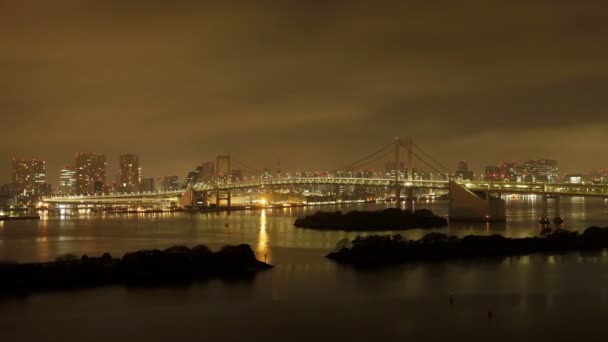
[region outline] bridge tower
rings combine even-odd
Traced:
[[[406,143],[407,152],[407,180],[411,182],[414,178],[414,176],[413,169],[414,171],[413,160],[413,143],[412,139],[408,139]],[[407,190],[406,209],[413,212],[414,208],[414,197],[413,188],[411,185]]]
[[[406,144],[408,153],[407,156],[407,178],[409,181],[413,180],[413,152],[412,147],[413,149],[413,143],[412,139],[408,139]]]
[[[231,159],[230,155],[216,155],[216,183],[231,183]],[[223,192],[218,189],[216,192],[216,206],[219,207],[222,200],[226,201],[228,207],[230,208],[231,204],[231,194],[229,190]],[[225,167],[225,172],[221,172],[222,163]]]
[[[550,223],[550,221],[548,217],[548,196],[546,192],[546,184],[543,184],[542,187],[541,199],[540,204],[541,208],[540,209],[541,213],[539,221],[542,224],[546,224]]]
[[[396,208],[400,208],[401,206],[400,191],[401,193],[400,180],[400,143],[399,138],[395,138],[395,147],[394,145],[395,153],[395,188]]]

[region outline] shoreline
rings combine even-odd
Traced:
[[[446,218],[433,214],[433,212],[427,209],[421,209],[413,211],[394,208],[389,208],[385,209],[372,211],[359,211],[355,210],[344,213],[340,211],[332,212],[325,212],[319,211],[313,214],[298,218],[294,222],[294,227],[305,229],[312,229],[324,231],[387,231],[421,229],[435,229],[447,227],[449,223]]]
[[[25,220],[39,220],[41,216],[37,215],[30,215],[28,216],[0,216],[0,221],[6,221]]]
[[[559,253],[595,251],[608,248],[608,227],[601,228],[593,225],[581,233],[558,229],[540,237],[510,238],[496,234],[487,236],[477,235],[468,235],[461,238],[440,233],[430,233],[417,240],[408,240],[399,235],[372,235],[364,237],[357,236],[352,242],[344,240],[338,243],[335,250],[327,254],[326,258],[345,264],[364,267],[375,266],[385,266],[410,262],[430,261],[437,262],[468,259],[495,258],[501,258],[520,255],[528,255],[540,253]]]
[[[198,245],[192,248],[181,246],[175,246],[162,250],[141,250],[127,253],[121,258],[114,258],[108,253],[95,257],[67,255],[57,258],[55,262],[21,263],[0,262],[0,296],[32,293],[37,291],[64,290],[79,288],[91,288],[112,285],[142,286],[155,285],[185,284],[216,277],[228,279],[249,279],[258,272],[273,268],[273,266],[257,259],[251,247],[245,244],[233,246],[225,246],[215,252],[204,245]]]

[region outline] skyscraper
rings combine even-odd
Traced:
[[[120,166],[119,187],[125,192],[130,192],[128,193],[139,191],[140,184],[141,180],[141,170],[139,164],[139,156],[132,154],[125,154],[120,156]]]
[[[106,159],[105,155],[93,153],[78,153],[75,158],[76,172],[76,189],[77,193],[82,195],[93,194],[102,190],[106,180]]]
[[[468,169],[468,163],[465,161],[459,161],[457,165],[457,168],[455,174],[456,178],[462,180],[472,180],[473,178],[473,172]]]
[[[200,167],[200,169],[199,180],[205,182],[210,182],[215,176],[215,168],[214,163],[209,161],[210,162],[203,162]]]
[[[186,178],[186,186],[193,185],[200,182],[205,182],[207,183],[212,181],[215,177],[215,166],[213,162],[203,162],[202,164],[196,167],[193,171],[189,172]]]
[[[63,195],[70,195],[76,193],[76,171],[73,166],[69,165],[60,171],[59,193]]]
[[[164,179],[162,189],[164,191],[171,191],[178,190],[179,188],[179,180],[178,176],[165,176]]]
[[[141,178],[140,188],[139,190],[143,192],[151,192],[155,191],[155,182],[154,178],[143,178],[142,180]]]
[[[556,160],[542,159],[540,160],[529,160],[524,163],[524,168],[527,176],[525,181],[534,182],[545,182],[554,183],[557,181],[558,173],[558,163]]]
[[[46,183],[46,176],[45,161],[33,159],[29,160],[21,159],[12,159],[12,188],[14,194],[25,197],[39,194],[38,193],[38,189]]]

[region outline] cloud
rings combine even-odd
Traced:
[[[514,3],[495,1],[348,1],[255,2],[243,1],[102,1],[4,2],[0,10],[0,40],[3,46],[0,63],[0,111],[5,131],[0,156],[35,155],[49,160],[49,170],[70,161],[74,152],[89,149],[110,154],[133,151],[140,153],[146,170],[155,175],[183,173],[195,163],[226,151],[268,164],[281,155],[285,166],[317,168],[346,162],[398,135],[409,135],[435,146],[482,138],[496,151],[510,155],[512,145],[490,138],[540,129],[551,134],[576,130],[583,126],[608,126],[605,93],[608,88],[608,47],[603,42],[608,32],[606,2],[536,1]],[[469,149],[466,158],[481,164],[487,154],[483,148]],[[597,159],[577,159],[580,168],[599,167]],[[573,148],[590,146],[584,137]],[[532,144],[543,143],[542,137],[530,137]],[[173,165],[164,162],[168,157],[181,161]],[[568,150],[555,155],[566,161]],[[8,162],[0,174],[8,178]]]

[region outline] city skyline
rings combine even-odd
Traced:
[[[182,174],[206,156],[229,154],[273,166],[280,157],[285,169],[336,167],[393,136],[412,137],[446,164],[456,163],[452,158],[467,159],[473,169],[480,169],[489,161],[549,158],[560,160],[565,172],[605,168],[601,143],[608,126],[607,101],[602,90],[608,88],[608,50],[602,42],[607,31],[604,3],[552,2],[550,11],[534,2],[493,6],[483,1],[468,1],[447,12],[430,4],[384,3],[349,2],[255,5],[184,3],[166,8],[158,3],[143,6],[108,2],[73,5],[58,1],[29,6],[18,1],[3,6],[0,35],[4,52],[0,58],[0,104],[7,143],[0,146],[0,160],[23,156],[48,160],[51,179],[76,150],[104,152],[114,166],[120,153],[131,151],[147,161],[144,173],[151,175]],[[0,163],[0,180],[9,178],[10,163]]]
[[[116,183],[119,187],[121,184],[121,174],[122,170],[121,161],[121,157],[130,156],[136,158],[137,168],[136,172],[139,179],[146,178],[160,178],[172,176],[178,176],[181,182],[187,182],[189,176],[192,176],[192,170],[211,163],[211,171],[213,174],[214,162],[210,162],[215,156],[197,161],[193,161],[191,166],[182,171],[176,171],[165,174],[153,174],[150,172],[143,173],[140,161],[141,155],[123,152],[116,156],[108,155],[102,153],[98,153],[106,158],[106,169],[107,174],[105,183],[109,185]],[[453,163],[447,164],[448,168],[454,171],[458,171],[458,163],[465,162],[468,164],[468,170],[473,172],[477,177],[487,173],[487,167],[492,166],[498,167],[502,164],[508,163],[523,164],[526,162],[536,160],[549,160],[546,158],[524,158],[515,159],[497,159],[479,162],[478,165],[472,165],[468,160],[455,158]],[[56,187],[60,186],[63,171],[67,167],[74,167],[73,160],[65,163],[58,163],[62,166],[57,169],[53,169],[47,165],[59,164],[42,158],[11,158],[19,160],[39,160],[45,163],[46,169],[46,181]],[[602,167],[595,169],[582,169],[576,166],[564,166],[560,161],[559,170],[559,176],[564,176],[570,174],[581,174],[586,175],[595,172],[605,172],[608,167]],[[319,167],[308,167],[290,169],[288,168],[282,169],[287,172],[302,171],[330,171],[334,169]],[[386,164],[392,162],[389,160],[380,160],[375,164],[362,169],[372,169],[379,171],[386,168]],[[254,164],[261,174],[266,169],[276,171],[274,167],[275,162],[265,166]],[[10,183],[11,176],[4,180],[0,180],[0,184]],[[252,173],[249,169],[244,171],[248,173]],[[132,190],[135,184],[130,184]],[[147,164],[144,158],[143,165]],[[9,175],[12,174],[9,167]],[[83,154],[80,152],[73,155]]]
[[[0,337],[0,341],[276,341],[555,341],[573,339],[604,340],[608,295],[608,161],[605,142],[608,129],[608,0],[435,0],[302,0],[298,1],[206,0],[0,0],[0,241]]]

